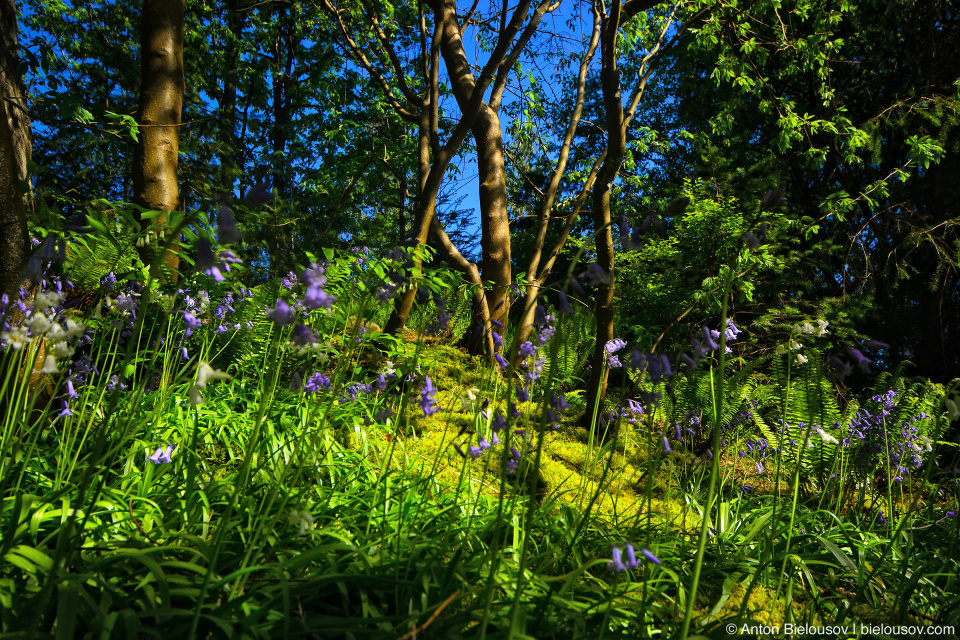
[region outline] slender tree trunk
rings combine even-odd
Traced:
[[[586,396],[586,421],[591,421],[594,406],[599,405],[598,416],[602,408],[607,386],[608,372],[605,363],[606,358],[605,345],[613,339],[614,297],[614,256],[611,223],[610,198],[613,184],[625,154],[625,123],[620,84],[620,75],[617,63],[616,38],[620,22],[620,0],[614,0],[603,22],[601,37],[601,84],[607,127],[607,152],[597,178],[592,200],[594,224],[596,231],[595,242],[598,265],[610,276],[608,282],[599,284],[595,302],[596,340],[591,373]],[[592,424],[591,428],[597,428],[598,424]]]
[[[280,197],[288,197],[288,181],[286,177],[287,170],[285,156],[290,127],[290,100],[289,93],[291,72],[294,53],[289,39],[287,6],[281,3],[278,7],[277,26],[278,32],[273,46],[274,66],[272,83],[273,105],[273,126],[271,132],[273,185]]]
[[[220,102],[221,120],[220,132],[223,146],[221,154],[220,181],[225,204],[231,200],[234,193],[234,183],[237,173],[236,158],[237,137],[236,132],[237,120],[238,70],[240,55],[240,41],[242,37],[245,12],[239,11],[239,0],[228,0],[226,8],[226,20],[229,32],[228,40],[226,44],[224,87]]]
[[[183,55],[185,0],[144,0],[141,30],[141,77],[138,114],[139,138],[134,151],[133,174],[134,202],[146,209],[168,213],[177,210],[179,203],[177,175],[179,127],[181,120],[184,85]],[[168,220],[168,215],[159,215],[151,221],[141,219],[141,227],[154,229],[159,239],[159,248],[146,247],[141,253],[142,258],[149,263],[154,276],[163,281],[176,281],[179,262],[176,247],[176,239],[164,237]]]
[[[431,166],[430,159],[430,120],[429,109],[423,109],[418,127],[418,146],[417,150],[418,172],[418,182],[417,213],[412,228],[419,231],[415,241],[417,246],[425,244],[428,236],[430,221],[435,217],[436,201],[439,190],[439,180],[434,188],[430,188],[428,181]],[[398,335],[404,327],[415,302],[417,290],[411,287],[397,299],[392,313],[384,329],[387,334]],[[416,264],[416,269],[420,270],[420,265]]]
[[[0,122],[0,294],[7,293],[13,298],[19,284],[21,267],[26,260],[28,251],[28,240],[26,210],[19,186],[15,150],[9,127],[6,122]],[[5,97],[2,86],[0,86],[0,99]]]

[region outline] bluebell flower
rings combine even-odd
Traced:
[[[662,436],[661,441],[662,446],[662,450],[665,455],[672,453],[672,450],[669,444],[669,442],[666,436]]]
[[[291,335],[291,342],[298,347],[307,347],[308,345],[317,343],[318,339],[316,333],[306,325],[298,324],[294,329]]]
[[[558,294],[558,302],[557,309],[559,313],[564,314],[571,314],[573,311],[569,304],[568,298],[565,292],[561,291]]]
[[[700,334],[706,347],[710,351],[714,351],[719,349],[719,345],[713,340],[712,332],[703,324]]]
[[[219,243],[224,244],[232,244],[242,239],[244,234],[237,227],[232,211],[227,206],[220,206],[218,213],[218,226],[217,235]]]
[[[175,446],[169,443],[166,448],[158,448],[154,454],[147,459],[154,464],[166,464],[172,462],[171,456]]]
[[[294,310],[287,302],[282,299],[278,299],[274,308],[267,311],[266,316],[281,327],[287,326],[293,322],[294,316]]]
[[[569,403],[565,399],[563,395],[558,396],[551,391],[549,403],[554,409],[561,410],[569,409],[570,407]]]
[[[436,406],[434,395],[437,390],[433,384],[429,376],[425,376],[425,385],[421,392],[421,399],[418,404],[423,412],[423,418],[436,413],[440,410]]]
[[[547,324],[547,318],[544,306],[538,303],[535,308],[534,320],[533,321],[533,326],[539,327],[543,326]]]
[[[330,383],[330,379],[318,372],[312,375],[303,385],[303,389],[305,392],[313,394],[323,390],[327,389]]]
[[[857,349],[851,346],[847,346],[845,349],[850,356],[854,358],[854,363],[865,373],[869,374],[870,372],[869,366],[873,361],[867,358]]]
[[[529,341],[524,341],[520,346],[518,350],[518,354],[524,358],[531,357],[536,355],[536,349],[533,344]]]

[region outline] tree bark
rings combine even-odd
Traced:
[[[0,294],[8,293],[12,299],[18,288],[21,267],[26,261],[29,243],[28,238],[26,212],[20,189],[14,145],[8,124],[0,121]],[[5,98],[2,85],[0,87],[0,98]]]
[[[152,220],[141,219],[141,228],[153,228],[159,239],[157,248],[151,245],[141,250],[141,258],[150,265],[151,273],[159,280],[176,282],[179,262],[175,238],[164,237],[170,213],[179,207],[177,175],[179,127],[181,120],[184,85],[183,53],[185,0],[144,0],[141,29],[141,76],[138,112],[139,138],[134,151],[133,174],[134,202],[148,210],[165,212]]]
[[[481,222],[482,279],[493,283],[492,289],[486,292],[486,304],[490,314],[489,319],[505,325],[510,311],[506,293],[511,282],[510,237],[502,133],[499,118],[495,110],[484,101],[471,129],[476,145],[479,176],[479,198]],[[455,0],[438,0],[443,2],[444,25],[441,36],[440,49],[450,77],[453,92],[461,111],[466,111],[477,90],[477,86],[464,52],[459,26],[457,22]],[[465,336],[465,344],[472,353],[482,352],[486,341],[475,337],[477,327],[484,327],[484,315],[479,305],[474,303],[471,325]]]
[[[594,406],[598,406],[597,416],[601,412],[607,386],[608,372],[605,362],[606,358],[605,345],[613,339],[614,297],[614,256],[611,223],[610,198],[613,184],[625,154],[625,122],[620,82],[620,75],[617,63],[616,38],[620,23],[621,7],[619,0],[614,0],[611,4],[608,15],[604,17],[601,35],[601,85],[607,128],[607,152],[596,181],[592,199],[597,263],[607,273],[609,280],[598,285],[594,314],[597,322],[595,347],[586,397],[586,420],[591,423]],[[599,421],[590,425],[595,430]]]
[[[236,132],[237,121],[238,69],[240,54],[240,41],[242,36],[245,12],[239,11],[239,0],[228,0],[225,12],[229,35],[226,45],[224,87],[220,100],[221,123],[220,132],[223,137],[223,147],[221,152],[220,179],[222,194],[222,204],[226,205],[234,198],[234,182],[237,176],[236,149],[238,143]]]
[[[27,164],[32,154],[32,146],[30,130],[30,119],[26,99],[26,93],[19,67],[19,55],[16,46],[18,42],[17,11],[14,0],[0,0],[0,84],[6,97],[4,101],[18,179],[22,181],[27,179]]]

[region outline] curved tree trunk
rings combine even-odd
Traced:
[[[179,199],[177,178],[178,138],[184,88],[183,52],[185,0],[144,0],[141,30],[141,79],[138,111],[139,139],[135,147],[133,169],[134,202],[147,209],[169,213],[178,209]],[[176,238],[164,237],[169,217],[161,214],[151,221],[141,219],[141,227],[154,229],[159,239],[158,246],[150,245],[141,251],[141,258],[149,264],[155,277],[162,281],[176,281],[178,261]]]
[[[599,285],[595,302],[596,340],[591,373],[586,396],[586,421],[591,422],[595,404],[600,414],[607,387],[608,371],[605,365],[606,356],[605,347],[607,342],[613,339],[614,295],[614,256],[611,223],[610,198],[613,184],[625,154],[625,122],[616,49],[616,40],[620,22],[621,5],[619,0],[614,0],[603,22],[601,37],[601,84],[607,127],[607,152],[597,178],[592,197],[594,225],[596,231],[595,242],[598,265],[608,274],[608,281]],[[595,429],[598,423],[589,425]]]
[[[486,305],[490,313],[490,319],[506,324],[509,310],[506,294],[511,281],[510,240],[502,132],[497,111],[483,101],[471,130],[475,141],[479,174],[479,198],[481,223],[482,279],[493,282],[492,290],[486,292]],[[452,90],[461,111],[466,112],[471,102],[483,97],[473,95],[479,90],[464,51],[460,29],[456,19],[456,0],[438,0],[441,11],[446,16],[439,46],[451,81]],[[480,329],[488,330],[478,303],[473,305],[471,325],[465,336],[465,344],[472,353],[483,353],[485,344]]]

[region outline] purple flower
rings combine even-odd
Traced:
[[[573,312],[572,308],[570,307],[568,298],[564,291],[559,291],[558,294],[558,304],[557,308],[559,313],[564,314],[569,314]]]
[[[604,347],[604,352],[608,355],[615,353],[626,346],[627,343],[623,340],[618,338],[607,342]]]
[[[321,390],[326,390],[330,383],[329,378],[318,372],[312,375],[303,385],[303,390],[308,393],[312,394],[317,393]]]
[[[494,356],[502,370],[506,370],[509,365],[505,359],[497,352]]]
[[[536,356],[536,349],[533,344],[529,341],[524,341],[520,346],[518,350],[518,354],[524,358]]]
[[[610,284],[610,274],[605,271],[598,263],[593,263],[587,270],[580,275],[581,278],[585,278],[590,286],[596,286],[600,284]]]
[[[854,359],[854,363],[865,373],[869,374],[870,372],[869,366],[873,361],[867,358],[857,349],[851,346],[847,346],[845,349],[848,354]]]
[[[830,364],[833,368],[841,380],[852,373],[852,367],[835,355],[830,361]]]
[[[166,448],[158,448],[154,454],[147,459],[154,464],[166,464],[172,462],[171,456],[175,446],[169,443]]]
[[[235,220],[231,210],[225,206],[220,206],[218,213],[218,233],[217,231],[218,241],[222,244],[231,244],[242,239],[244,233],[237,228]]]
[[[719,345],[714,341],[711,331],[704,325],[702,329],[700,334],[707,349],[711,351],[719,349]]]
[[[282,299],[278,299],[274,308],[266,312],[266,316],[282,328],[292,323],[294,316],[294,309],[286,302]]]
[[[337,298],[335,295],[326,293],[319,285],[310,285],[307,289],[304,295],[303,302],[304,306],[311,309],[325,308],[330,309]]]
[[[635,569],[640,566],[640,561],[637,559],[634,548],[630,543],[625,546],[627,558],[626,562],[623,561],[621,550],[617,547],[612,547],[612,560],[607,563],[607,567],[612,570],[617,572]],[[652,553],[649,550],[641,548],[639,552],[649,561],[659,565],[661,564],[660,560]]]
[[[725,333],[726,341],[730,342],[736,339],[741,330],[735,326],[732,319],[727,318],[726,322],[726,326]]]
[[[216,282],[223,282],[225,279],[221,273],[218,266],[215,262],[210,241],[205,238],[199,238],[197,245],[197,255],[196,266],[204,273],[213,277]]]
[[[551,406],[557,410],[563,410],[571,408],[569,404],[565,399],[563,395],[558,396],[551,392],[549,401]]]
[[[437,390],[433,384],[429,376],[425,376],[425,384],[423,389],[421,392],[421,400],[418,402],[420,407],[423,412],[423,418],[436,413],[440,410],[436,406],[434,395]]]
[[[291,340],[294,345],[298,347],[305,347],[311,344],[315,344],[318,340],[314,331],[305,325],[299,323],[294,329],[291,336]]]
[[[661,444],[664,455],[667,455],[673,452],[669,444],[669,442],[666,436],[663,436]]]
[[[622,561],[622,551],[617,547],[612,547],[612,560],[606,564],[609,569],[619,572],[627,570],[628,568]]]
[[[661,565],[661,561],[651,552],[647,549],[641,548],[641,553],[646,559],[655,564]]]
[[[535,315],[533,323],[533,326],[539,327],[547,324],[548,323],[545,309],[543,305],[537,304],[535,308]]]

